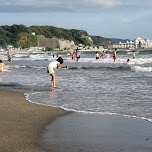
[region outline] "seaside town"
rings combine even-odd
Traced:
[[[119,50],[131,50],[142,49],[149,50],[147,49],[152,49],[152,40],[146,39],[144,39],[140,37],[139,37],[134,40],[128,40],[124,43],[123,44],[120,40],[119,43],[113,43],[110,41],[108,41],[104,42],[104,44],[100,46],[88,46],[90,45],[84,46],[86,45],[82,44],[75,45],[74,41],[72,41],[61,39],[45,39],[45,41],[50,42],[51,42],[50,45],[51,46],[52,41],[58,41],[59,45],[60,46],[56,48],[53,46],[51,47],[54,47],[53,51],[58,51],[62,50],[72,52],[75,50],[84,51],[97,51],[112,50],[116,48],[117,48],[119,52]],[[39,41],[39,46],[35,47],[24,48],[16,48],[12,45],[9,45],[4,48],[1,47],[0,52],[13,51],[46,51],[46,46],[42,45],[41,46]],[[92,37],[88,37],[89,40],[92,41],[94,41],[90,38]],[[32,31],[32,35],[35,35],[34,31],[33,33]]]

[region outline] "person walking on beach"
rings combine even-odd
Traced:
[[[48,73],[52,76],[52,84],[51,82],[52,86],[51,84],[52,87],[56,87],[55,82],[56,77],[54,71],[54,69],[59,68],[68,68],[66,65],[65,67],[60,65],[64,62],[63,61],[62,57],[60,57],[55,61],[51,62],[47,68]]]
[[[100,56],[98,52],[96,52],[95,56],[96,60],[99,60]]]
[[[8,63],[12,63],[11,58],[12,60],[12,58],[9,52],[7,52],[8,58]]]
[[[2,61],[1,59],[0,62],[0,72],[6,71],[5,70],[5,65]]]
[[[133,57],[134,60],[136,57],[134,50],[132,55]]]
[[[117,59],[116,55],[117,47],[114,51],[113,57],[114,61],[114,67],[116,65],[116,61]]]

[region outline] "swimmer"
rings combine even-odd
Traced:
[[[130,60],[128,58],[126,64],[130,64]]]
[[[133,65],[133,63],[131,63],[131,62],[128,58],[127,61],[126,60],[125,65]]]
[[[2,61],[1,59],[0,61],[0,72],[2,72],[6,70],[5,67],[5,65]]]
[[[105,55],[107,58],[109,56],[108,52],[106,52]]]

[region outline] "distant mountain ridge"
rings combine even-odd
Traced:
[[[113,38],[108,38],[110,39],[115,43],[119,43],[121,41],[123,43],[127,42],[125,41],[130,41],[130,39],[125,39]]]

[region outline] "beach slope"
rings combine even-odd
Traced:
[[[10,91],[0,90],[0,133],[1,137],[0,144],[0,151],[3,152],[13,152],[11,151],[18,152],[44,152],[45,150],[44,148],[40,146],[40,137],[44,127],[57,117],[61,116],[69,112],[67,112],[59,108],[48,107],[46,106],[34,104],[27,101],[23,93],[14,92]]]

